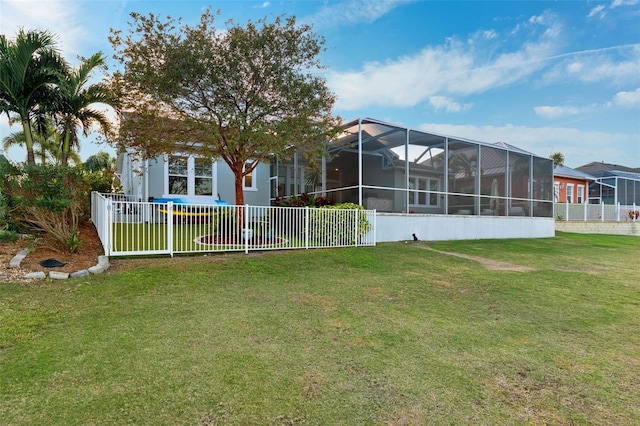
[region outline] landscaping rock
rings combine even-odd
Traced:
[[[50,271],[49,274],[49,278],[54,279],[64,280],[69,278],[70,274],[66,272]]]
[[[36,272],[34,272],[28,273],[24,275],[24,278],[29,279],[44,279],[46,278],[46,274],[44,272],[40,271]]]
[[[89,275],[90,274],[88,270],[86,269],[85,269],[78,271],[74,272],[69,275],[70,278],[76,278],[85,277]]]
[[[9,265],[12,268],[16,268],[20,267],[21,262],[22,262],[28,253],[28,248],[27,250],[26,248],[21,250],[10,260]]]

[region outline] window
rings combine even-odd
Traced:
[[[578,185],[577,188],[577,203],[584,203],[584,193],[585,187],[582,185]]]
[[[409,192],[409,204],[416,206],[427,206],[434,207],[439,206],[439,199],[440,183],[439,179],[424,177],[416,177],[414,176],[409,178],[409,187],[412,191]]]
[[[573,203],[574,201],[574,192],[573,194],[574,185],[572,184],[567,184],[566,189],[566,202],[569,203]]]
[[[209,196],[213,196],[213,189],[212,166],[211,161],[203,158],[194,158],[194,195]]]
[[[214,168],[215,164],[210,160],[203,158],[195,158],[191,156],[170,155],[166,164],[167,185],[164,192],[168,195],[205,196],[213,196],[215,192],[214,183]]]
[[[170,156],[168,167],[168,180],[169,184],[168,193],[171,194],[188,195],[188,157],[176,156]]]
[[[559,202],[560,190],[560,183],[558,182],[554,182],[554,202]]]
[[[249,173],[244,176],[243,181],[243,189],[246,190],[253,191],[257,191],[257,180],[255,177],[257,166]],[[245,162],[245,171],[248,165],[249,167],[251,163],[252,162],[247,162],[246,164]]]

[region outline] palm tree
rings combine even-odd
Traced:
[[[86,86],[93,71],[97,68],[105,67],[106,62],[100,51],[82,62],[78,69],[68,72],[60,86],[63,102],[62,107],[58,114],[58,119],[62,127],[64,135],[62,149],[62,166],[67,164],[69,154],[73,146],[79,147],[78,132],[82,127],[84,137],[89,134],[93,125],[97,124],[105,136],[109,134],[112,125],[105,113],[92,108],[95,104],[104,104],[115,108],[117,103],[106,85],[101,83]]]
[[[20,120],[24,134],[24,142],[27,152],[27,164],[35,164],[35,158],[33,148],[33,136],[31,125],[32,120],[41,120],[43,116],[52,110],[58,99],[56,85],[60,82],[61,73],[67,66],[56,49],[56,40],[52,33],[45,31],[25,31],[20,29],[14,41],[8,40],[4,35],[0,35],[0,113],[5,113],[10,118],[15,117]]]
[[[554,152],[550,155],[550,159],[554,160],[553,161],[554,167],[557,166],[562,166],[564,165],[565,157],[561,152]]]
[[[83,163],[83,167],[90,172],[106,172],[112,174],[115,170],[115,164],[116,160],[113,156],[112,158],[109,153],[103,151],[99,151],[99,152],[87,158],[87,160]]]
[[[39,123],[32,122],[30,125],[33,133],[32,137],[33,143],[34,159],[37,157],[43,165],[47,163],[60,164],[62,155],[62,137],[57,131],[54,121],[49,117]],[[24,146],[26,138],[24,131],[18,131],[6,136],[2,141],[3,150],[6,151],[15,146]],[[76,151],[72,150],[68,156],[74,164],[80,164],[82,160]]]

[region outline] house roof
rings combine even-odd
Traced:
[[[426,147],[442,143],[447,139],[451,142],[465,142],[497,148],[508,151],[529,155],[536,155],[504,142],[491,143],[419,130],[370,118],[358,118],[347,123],[343,126],[344,132],[337,140],[332,142],[329,147],[330,152],[335,152],[344,149],[355,149],[358,141],[358,130],[362,129],[362,150],[365,152],[381,154],[395,147],[403,146],[408,139],[410,144],[418,145]]]
[[[625,166],[610,163],[600,162],[592,162],[576,168],[578,170],[589,174],[595,177],[600,177],[607,176],[607,172],[611,172],[614,173],[618,172],[627,173],[640,173],[640,168],[633,168]]]
[[[590,180],[596,180],[596,177],[584,172],[560,165],[556,165],[558,166],[554,166],[554,176],[557,176],[577,179]]]

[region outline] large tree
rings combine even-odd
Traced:
[[[20,120],[23,128],[25,145],[27,152],[27,164],[35,164],[35,158],[33,148],[33,135],[31,124],[34,120],[41,122],[44,116],[54,110],[59,104],[57,86],[67,66],[56,48],[56,40],[52,33],[45,31],[25,31],[21,29],[14,40],[7,39],[5,35],[0,35],[0,113],[5,113],[11,119]]]
[[[318,58],[325,42],[307,25],[297,25],[294,17],[286,18],[262,19],[242,26],[228,20],[225,30],[215,30],[213,13],[207,9],[196,26],[184,25],[181,20],[162,19],[152,14],[145,16],[133,13],[128,34],[113,30],[110,40],[125,70],[114,75],[113,83],[120,97],[125,115],[121,125],[121,144],[135,148],[145,158],[153,158],[159,154],[181,151],[224,160],[234,173],[236,204],[244,204],[243,177],[253,171],[258,163],[276,156],[284,159],[296,149],[311,158],[321,153],[324,148],[324,142],[338,131],[339,118],[332,117],[331,110],[336,98],[327,88],[325,80],[315,73],[322,68]]]
[[[117,108],[117,103],[106,84],[100,83],[88,84],[94,70],[101,68],[106,68],[106,61],[103,54],[99,52],[83,60],[77,69],[68,69],[59,86],[62,101],[56,115],[62,128],[63,137],[62,152],[62,165],[67,165],[69,155],[72,147],[79,147],[78,133],[81,128],[84,136],[88,136],[93,125],[97,123],[105,137],[111,132],[111,123],[105,112],[95,108],[97,105],[101,104]]]

